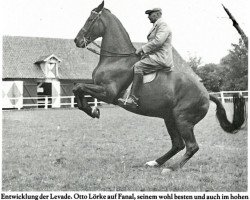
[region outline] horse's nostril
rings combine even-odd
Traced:
[[[77,41],[76,37],[74,40],[75,44]]]

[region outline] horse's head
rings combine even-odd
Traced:
[[[98,7],[92,10],[90,15],[83,27],[79,32],[76,37],[74,41],[77,47],[83,48],[85,47],[90,43],[99,37],[101,37],[103,33],[104,29],[104,25],[101,18],[101,14],[104,7],[104,0]]]

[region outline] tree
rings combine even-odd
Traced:
[[[232,44],[232,49],[230,50],[228,55],[221,59],[220,64],[216,64],[210,63],[200,67],[201,58],[197,57],[190,57],[188,61],[189,65],[197,75],[201,78],[204,85],[207,89],[209,91],[217,92],[225,90],[228,91],[247,90],[248,86],[248,50],[244,44],[243,40],[240,38],[238,44]]]
[[[247,90],[248,86],[248,51],[243,42],[242,39],[239,39],[239,44],[232,44],[233,49],[229,51],[228,55],[221,59],[221,65],[223,65],[224,69],[224,78],[222,89],[225,90]]]
[[[215,64],[211,63],[209,64],[207,64],[198,68],[198,74],[202,80],[202,81],[204,85],[208,91],[217,92],[221,91],[221,88],[223,81],[221,74],[223,70],[224,69],[219,66]]]
[[[197,75],[198,75],[198,68],[201,64],[201,57],[193,56],[194,57],[190,56],[188,61],[187,62],[188,64]]]
[[[219,69],[217,65],[212,63],[201,66],[201,57],[193,56],[195,57],[189,57],[187,64],[188,62],[188,64],[197,75],[201,78],[204,85],[207,89],[209,91],[217,92],[220,91],[220,88],[222,84],[222,79],[220,76],[221,69]]]

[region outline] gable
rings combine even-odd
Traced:
[[[52,54],[48,56],[43,56],[38,59],[35,63],[43,72],[46,78],[58,78],[59,76],[59,64],[61,61],[58,57],[53,54]]]

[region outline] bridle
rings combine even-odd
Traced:
[[[84,40],[85,46],[87,46],[87,43],[91,43],[97,47],[102,51],[105,52],[104,54],[99,52],[96,50],[90,47],[86,47],[86,48],[93,53],[94,53],[101,56],[112,57],[124,57],[135,56],[139,56],[134,53],[136,52],[130,53],[120,53],[114,52],[104,49],[93,40],[92,40],[90,36],[88,38],[84,37]],[[91,31],[93,26],[100,17],[102,13],[102,9],[98,14],[97,12],[93,10],[94,11],[90,11],[94,14],[96,14],[96,16],[91,22],[91,23],[87,29],[83,29],[85,33],[86,34]],[[106,54],[107,53],[109,54]]]

